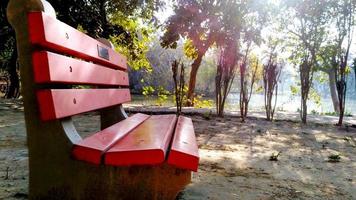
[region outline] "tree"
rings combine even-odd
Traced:
[[[321,52],[320,55],[322,62],[318,66],[318,70],[322,71],[328,75],[328,79],[330,94],[333,105],[334,110],[336,113],[340,113],[339,104],[339,100],[337,95],[336,80],[336,72],[335,67],[332,66],[335,64],[335,60],[336,50],[335,45],[329,44],[321,48]]]
[[[194,97],[194,93],[197,73],[203,58],[209,48],[215,44],[218,48],[222,47],[236,49],[234,57],[238,56],[238,48],[240,44],[240,39],[243,33],[247,36],[260,33],[262,22],[265,22],[266,14],[261,12],[259,13],[256,12],[263,10],[262,4],[257,1],[241,0],[220,0],[216,1],[210,0],[180,0],[175,8],[175,14],[169,18],[166,24],[166,30],[162,40],[162,46],[169,48],[175,48],[180,38],[187,38],[191,41],[196,52],[191,68],[188,90],[188,102],[192,105]],[[236,48],[231,46],[228,42],[236,43]],[[221,88],[226,91],[225,85]],[[222,99],[218,104],[225,102]],[[221,96],[220,98],[225,99]]]
[[[184,74],[184,64],[179,62],[176,59],[172,64],[172,68],[174,84],[174,89],[175,99],[177,111],[177,115],[180,115],[182,111],[182,106],[184,98],[184,89],[185,85]]]
[[[305,0],[301,1],[291,0],[285,0],[284,3],[285,3],[287,12],[290,16],[285,17],[284,25],[286,29],[291,34],[291,41],[293,45],[292,55],[291,58],[294,65],[298,67],[300,84],[301,86],[301,117],[302,123],[307,123],[307,103],[309,96],[310,88],[312,87],[315,68],[317,64],[317,57],[320,52],[320,48],[326,36],[326,26],[329,20],[328,5],[329,1],[319,0]]]
[[[268,16],[266,10],[260,6],[257,2],[251,1],[235,1],[227,3],[220,9],[225,13],[221,18],[223,22],[220,36],[223,38],[217,43],[221,53],[219,59],[219,63],[217,67],[217,71],[215,83],[216,85],[216,106],[218,115],[223,117],[225,102],[234,80],[238,66],[240,70],[240,111],[243,122],[246,117],[248,109],[248,103],[249,103],[254,85],[257,79],[257,73],[259,64],[257,58],[250,59],[251,62],[247,63],[247,59],[250,51],[250,46],[254,43],[259,45],[261,40],[261,31]],[[245,55],[242,59],[242,64],[238,65],[238,61],[241,60],[241,56],[239,47],[245,43],[247,44],[247,49]],[[248,70],[248,69],[252,68],[253,71],[251,75]],[[248,84],[250,84],[250,90],[248,90]],[[246,72],[247,64],[252,67],[248,67]],[[249,97],[247,95],[248,91],[250,91]],[[254,64],[253,61],[257,61]],[[248,82],[247,79],[251,79]]]
[[[339,119],[337,125],[342,126],[345,109],[345,105],[347,86],[346,78],[348,71],[348,67],[347,62],[348,62],[353,33],[353,28],[355,24],[355,18],[354,14],[356,11],[356,2],[353,0],[342,0],[340,1],[334,2],[332,9],[336,15],[334,18],[336,22],[336,26],[337,32],[336,37],[334,41],[336,50],[332,58],[333,62],[332,66],[335,71],[336,85],[339,103]],[[343,43],[346,43],[344,49],[343,47]]]
[[[17,51],[15,47],[16,42],[15,37],[15,33],[8,21],[6,15],[6,11],[8,0],[3,0],[0,4],[0,40],[1,38],[0,45],[1,58],[2,57],[6,64],[4,65],[5,69],[8,73],[10,82],[5,94],[5,98],[11,98],[19,96],[19,79],[17,69]]]
[[[221,47],[220,52],[219,62],[217,68],[216,76],[215,80],[216,90],[215,88],[216,93],[215,98],[216,96],[216,105],[217,113],[219,117],[223,117],[224,113],[224,109],[227,96],[229,93],[236,73],[236,69],[237,63],[238,58],[236,54],[237,52],[237,42],[233,40],[229,43],[225,45],[227,46]]]
[[[253,55],[249,55],[251,44],[250,42],[247,47],[245,54],[239,66],[240,78],[240,86],[239,105],[240,109],[241,121],[244,122],[247,116],[249,103],[254,89],[255,83],[258,82],[259,78],[259,72],[261,68],[260,62],[259,61],[257,57]]]
[[[353,61],[353,65],[352,66],[354,70],[355,82],[355,90],[356,88],[356,58],[354,58]]]
[[[163,3],[159,0],[132,1],[106,0],[48,0],[56,10],[58,19],[74,27],[81,29],[94,38],[109,38],[113,37],[120,38],[115,40],[117,48],[124,47],[127,51],[123,52],[129,59],[129,63],[134,60],[141,60],[147,50],[141,45],[137,45],[141,42],[138,39],[140,34],[144,36],[149,33],[141,30],[137,31],[133,31],[131,25],[139,19],[149,21],[154,21],[153,12],[162,7]],[[1,30],[0,35],[1,41],[0,48],[0,52],[11,52],[12,56],[7,56],[8,63],[8,71],[11,79],[9,90],[7,97],[10,98],[14,96],[14,91],[18,90],[19,85],[16,70],[15,60],[17,60],[17,55],[15,45],[15,34],[11,27],[8,23],[6,17],[6,8],[9,0],[3,0],[0,5],[1,16],[0,23]],[[137,62],[134,64],[140,64],[140,67],[148,67],[146,62]]]
[[[281,64],[279,63],[278,62],[278,53],[276,52],[277,44],[278,46],[278,41],[274,41],[270,40],[268,58],[267,63],[263,65],[263,80],[264,96],[264,100],[266,115],[267,120],[272,121],[274,117],[275,109],[277,101],[278,91],[278,84],[282,68]],[[272,104],[273,98],[274,95],[274,104]]]
[[[188,37],[196,51],[196,56],[193,57],[194,60],[191,67],[188,89],[187,100],[188,106],[192,106],[193,104],[195,86],[197,73],[203,58],[208,49],[216,42],[219,37],[218,33],[220,29],[218,19],[220,10],[217,9],[221,1],[206,0],[180,0],[174,10],[175,14],[169,18],[166,24],[166,30],[162,38],[162,46],[168,48],[177,48],[177,41],[182,37]]]
[[[216,103],[216,107],[218,116],[222,117],[224,114],[224,110],[226,99],[231,89],[232,84],[234,80],[237,69],[238,60],[240,59],[239,48],[239,44],[242,43],[240,39],[242,35],[246,40],[252,41],[256,37],[249,37],[252,36],[259,35],[259,29],[253,29],[247,28],[247,23],[255,22],[252,17],[255,10],[253,7],[246,2],[236,2],[226,1],[225,4],[221,3],[221,12],[226,13],[220,17],[221,21],[221,30],[220,36],[221,38],[217,44],[220,50],[220,54],[218,63],[215,81]],[[244,19],[244,21],[239,19]]]

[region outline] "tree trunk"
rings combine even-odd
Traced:
[[[194,104],[193,99],[194,101],[194,93],[196,82],[196,78],[198,70],[202,60],[202,58],[204,54],[198,54],[197,58],[194,61],[191,66],[190,78],[189,83],[188,89],[187,98],[186,106],[193,106]]]
[[[101,37],[105,38],[109,38],[110,37],[108,24],[106,9],[106,0],[102,0],[104,1],[100,1],[100,12],[101,18],[102,30]]]
[[[307,101],[308,100],[304,99],[302,101],[302,107],[303,107],[302,111],[301,115],[302,113],[302,123],[305,124],[307,123]]]
[[[335,125],[339,126],[342,126],[344,114],[344,110],[342,107],[342,112],[340,112],[339,117],[338,123]]]
[[[17,71],[17,50],[15,47],[10,59],[8,68],[9,78],[10,82],[7,90],[5,96],[6,99],[14,98],[18,97],[19,91],[19,79]]]
[[[354,81],[355,91],[356,89],[356,57],[354,60],[354,66],[353,64],[354,72],[355,80],[354,78],[355,82]]]
[[[333,105],[334,110],[336,113],[340,113],[339,104],[339,102],[337,94],[336,81],[335,77],[336,77],[335,69],[331,69],[327,72],[329,79],[329,85],[331,97]]]

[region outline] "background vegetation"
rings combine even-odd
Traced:
[[[267,119],[273,119],[274,110],[300,111],[302,122],[307,123],[307,114],[334,114],[340,116],[340,126],[344,114],[354,114],[356,110],[356,80],[355,10],[356,4],[353,0],[283,0],[278,1],[236,0],[221,0],[217,1],[189,0],[164,1],[158,0],[135,1],[105,0],[83,0],[67,1],[49,0],[57,12],[57,18],[95,38],[105,37],[110,39],[118,51],[127,56],[130,68],[130,82],[131,92],[137,95],[154,96],[158,99],[157,105],[166,105],[165,102],[173,102],[174,86],[172,70],[172,61],[178,60],[185,65],[186,92],[185,105],[201,107],[216,107],[218,115],[223,116],[226,110],[240,110],[241,116],[246,117],[249,109],[261,108],[266,111]],[[8,83],[3,95],[7,98],[15,98],[20,96],[19,72],[17,64],[16,40],[12,29],[6,20],[6,8],[8,0],[3,0],[0,5],[0,72],[3,77],[0,84]]]

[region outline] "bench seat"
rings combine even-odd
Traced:
[[[85,161],[96,164],[101,164],[103,154],[111,147],[120,139],[122,138],[132,130],[145,121],[149,116],[142,114],[136,114],[132,116],[105,129],[82,140],[78,143],[73,146],[72,154],[75,159]]]
[[[185,117],[180,117],[177,119],[176,115],[158,115],[150,116],[143,114],[136,114],[128,118],[103,130],[84,139],[73,146],[72,154],[75,159],[84,161],[95,164],[102,164],[116,166],[149,165],[163,164],[168,156],[168,163],[178,168],[187,169],[193,171],[197,171],[199,158],[198,153],[198,148],[195,139],[194,129],[191,120]]]
[[[177,123],[175,133],[173,138],[169,156],[167,163],[175,166],[179,168],[187,169],[193,171],[197,171],[198,167],[199,159],[198,146],[197,146],[195,134],[193,124],[191,119],[183,116],[180,116]]]
[[[159,164],[164,162],[166,157],[169,144],[170,143],[175,126],[176,120],[176,115],[155,115],[152,116],[139,126],[127,135],[123,139],[119,141],[111,148],[105,153],[105,164],[117,166],[134,165],[154,165]]]

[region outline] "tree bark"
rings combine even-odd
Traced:
[[[305,124],[307,123],[307,101],[308,100],[304,99],[302,101],[302,107],[303,107],[302,111],[301,115],[302,113],[302,123]]]
[[[19,91],[19,77],[17,71],[17,50],[18,49],[14,48],[9,63],[8,70],[10,83],[5,95],[5,98],[9,99],[18,97]]]
[[[336,74],[335,69],[331,69],[327,72],[329,79],[329,85],[331,97],[333,105],[334,110],[336,113],[340,113],[339,104],[338,96],[337,96],[336,79]]]
[[[355,79],[354,78],[355,82],[354,81],[355,91],[356,89],[356,58],[354,58],[354,62],[353,66]]]
[[[306,124],[307,122],[307,101],[309,96],[309,92],[312,84],[313,76],[313,71],[312,66],[313,64],[309,61],[307,56],[300,65],[299,68],[300,70],[299,75],[300,73],[301,92],[301,119],[303,124]],[[315,60],[314,57],[313,55],[312,61],[313,60]]]
[[[194,61],[191,66],[190,78],[189,83],[188,89],[187,98],[186,106],[193,106],[194,104],[193,99],[194,101],[194,92],[196,83],[196,79],[197,73],[201,63],[202,59],[202,58],[204,54],[198,54],[197,58]]]

